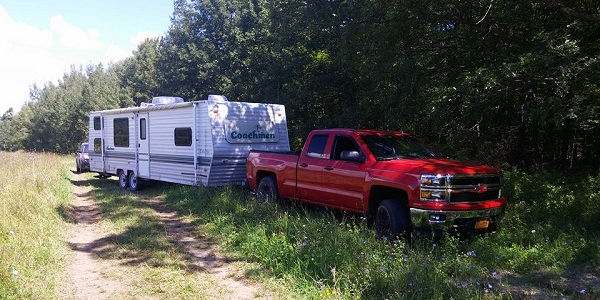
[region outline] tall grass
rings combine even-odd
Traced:
[[[66,203],[71,199],[70,184],[63,158],[53,154],[13,153],[0,152],[0,295],[1,299],[21,299],[25,298],[46,299],[54,299],[60,276],[64,246],[62,232],[63,222],[57,211],[58,207]]]
[[[281,205],[257,203],[245,192],[237,188],[209,189],[183,187],[173,187],[166,198],[181,211],[187,211],[197,216],[210,232],[220,236],[227,247],[242,257],[263,264],[262,276],[271,276],[287,281],[303,298],[322,299],[454,299],[506,298],[506,288],[500,280],[496,266],[490,266],[486,257],[482,258],[469,244],[450,239],[439,241],[418,240],[410,247],[402,243],[388,243],[377,238],[360,216],[350,215],[289,203]]]
[[[125,261],[136,280],[129,296],[133,298],[151,295],[161,297],[190,298],[207,297],[201,292],[211,290],[210,278],[189,272],[190,267],[180,246],[168,240],[157,216],[140,198],[162,197],[194,226],[218,241],[239,260],[257,263],[246,274],[272,285],[288,286],[291,294],[277,293],[279,298],[339,299],[509,299],[526,297],[511,284],[548,288],[552,298],[593,299],[600,294],[599,287],[578,284],[551,289],[552,282],[539,274],[567,276],[580,269],[596,271],[600,264],[600,175],[568,177],[550,173],[531,174],[513,170],[506,172],[504,192],[510,203],[499,233],[491,237],[464,241],[447,238],[435,241],[418,238],[411,246],[401,242],[391,243],[378,239],[360,215],[347,214],[292,202],[260,204],[246,191],[236,187],[208,188],[161,184],[138,193],[121,191],[114,182],[88,178],[102,209],[105,221],[114,233],[106,238],[100,257]],[[60,157],[48,154],[0,153],[0,299],[56,298],[63,249],[59,211],[72,197],[65,167]],[[506,274],[520,274],[519,282],[510,282]]]
[[[168,201],[180,211],[194,215],[211,233],[219,236],[228,249],[249,260],[258,262],[265,268],[260,273],[286,280],[302,297],[318,299],[505,299],[525,297],[519,290],[513,290],[505,275],[518,273],[524,277],[518,284],[525,286],[524,291],[539,283],[538,273],[564,275],[583,266],[597,267],[600,260],[600,237],[598,233],[600,212],[600,176],[568,180],[555,174],[527,174],[514,170],[506,173],[506,193],[511,203],[502,224],[504,228],[495,236],[467,241],[458,241],[449,237],[438,241],[419,239],[409,246],[401,242],[389,243],[378,239],[360,216],[340,213],[289,202],[282,204],[259,204],[245,191],[233,187],[214,189],[174,186],[166,193]],[[572,286],[565,289],[549,290],[550,297],[595,297],[600,291],[596,286]]]

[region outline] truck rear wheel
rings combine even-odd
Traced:
[[[119,171],[118,175],[119,179],[118,177],[119,186],[124,189],[127,189],[128,185],[128,177],[126,172],[124,171]]]
[[[387,200],[383,200],[380,204],[375,215],[374,225],[376,233],[379,237],[383,237],[389,240],[395,240],[399,238],[408,241],[410,238],[410,213],[407,207],[398,201],[389,199]]]
[[[268,176],[261,179],[258,186],[257,191],[257,197],[258,201],[265,203],[275,201],[279,201],[280,197],[277,186],[276,181],[274,176]]]

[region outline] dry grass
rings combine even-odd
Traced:
[[[21,299],[25,298],[48,299],[55,299],[55,291],[58,285],[62,268],[62,259],[65,250],[61,228],[64,224],[57,209],[69,202],[72,197],[67,175],[66,158],[52,154],[15,152],[11,153],[0,152],[0,265],[0,299]]]

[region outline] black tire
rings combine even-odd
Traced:
[[[76,160],[76,173],[81,173],[81,167],[80,167],[78,162]]]
[[[128,179],[128,184],[129,188],[131,191],[135,191],[139,189],[139,179],[135,174],[135,172],[131,171],[133,172],[129,172]]]
[[[257,188],[257,200],[260,202],[266,203],[274,201],[276,202],[280,200],[280,194],[279,196],[276,180],[274,176],[268,176],[261,179]]]
[[[124,171],[119,171],[118,175],[118,179],[119,185],[121,188],[126,189],[128,188],[128,177],[126,172]]]
[[[410,240],[410,213],[407,206],[399,201],[388,199],[381,202],[375,214],[374,226],[376,232],[379,237],[383,237],[389,240],[395,240],[399,238],[407,241]]]

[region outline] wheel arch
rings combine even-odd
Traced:
[[[273,176],[275,180],[276,185],[277,183],[277,177],[275,172],[264,170],[258,170],[256,176],[256,184],[257,188],[263,178],[270,176]]]
[[[376,185],[371,187],[369,195],[369,205],[367,214],[370,218],[374,215],[382,201],[392,199],[399,202],[403,205],[408,206],[408,193],[404,190],[400,188],[394,187]]]

